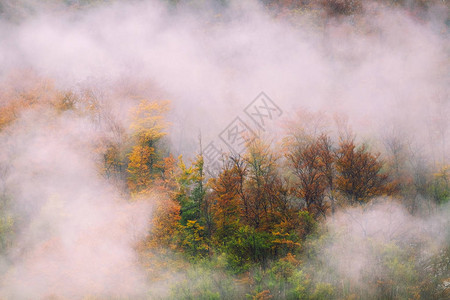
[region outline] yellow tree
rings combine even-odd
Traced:
[[[169,102],[151,102],[144,99],[132,113],[132,123],[131,128],[133,132],[133,136],[135,143],[129,155],[128,171],[130,175],[128,179],[129,189],[134,192],[139,192],[149,187],[154,178],[159,157],[157,149],[158,143],[166,134],[165,130],[169,125],[164,119],[164,115],[168,110]]]

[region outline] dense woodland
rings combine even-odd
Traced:
[[[445,299],[448,295],[449,257],[448,234],[446,238],[447,246],[423,259],[419,245],[428,243],[425,236],[403,237],[403,231],[382,242],[368,235],[364,237],[371,246],[371,254],[378,259],[362,274],[364,285],[339,275],[324,261],[322,247],[337,237],[325,225],[340,211],[350,208],[369,209],[378,202],[403,204],[412,215],[426,216],[444,208],[450,197],[448,166],[440,165],[436,168],[420,166],[408,153],[407,146],[399,139],[386,140],[383,155],[373,150],[370,144],[358,141],[358,137],[348,128],[340,129],[338,136],[320,126],[317,119],[324,118],[320,113],[307,113],[287,126],[286,134],[279,143],[271,144],[261,138],[249,142],[243,155],[223,155],[221,173],[213,179],[207,175],[200,145],[195,159],[187,161],[181,156],[173,157],[165,140],[168,125],[165,116],[169,109],[170,102],[142,100],[130,111],[132,120],[130,128],[123,128],[90,96],[58,91],[47,81],[39,81],[31,90],[9,95],[14,99],[1,108],[1,129],[4,134],[21,114],[27,111],[45,111],[56,119],[66,115],[76,118],[88,118],[107,125],[110,131],[92,147],[99,174],[113,184],[123,189],[131,201],[148,198],[154,206],[150,230],[146,238],[135,245],[143,265],[147,268],[149,281],[157,282],[171,279],[174,273],[185,273],[186,279],[173,283],[169,295],[149,294],[154,297],[171,297],[179,299],[240,299],[245,297],[259,299]],[[14,205],[14,199],[2,193],[1,252],[6,255],[14,245],[15,231],[22,223],[7,211],[8,205]]]
[[[133,90],[117,93],[131,103],[126,122],[117,117],[107,101],[100,100],[99,92],[91,88],[72,89],[60,88],[56,81],[28,69],[19,69],[3,76],[0,91],[0,236],[0,289],[5,288],[9,265],[26,250],[16,248],[23,228],[42,226],[17,213],[17,198],[21,196],[10,183],[10,175],[20,163],[15,149],[26,148],[33,128],[45,125],[44,136],[75,124],[84,124],[96,135],[90,142],[74,144],[75,149],[81,148],[95,164],[95,176],[119,192],[123,201],[131,204],[145,202],[151,206],[144,237],[133,241],[133,251],[138,254],[135,262],[145,273],[146,292],[135,295],[90,292],[74,299],[390,299],[450,299],[450,233],[449,229],[450,171],[445,145],[448,131],[443,130],[438,143],[430,146],[435,152],[414,146],[414,142],[401,134],[367,137],[350,126],[347,116],[330,114],[317,110],[299,109],[296,117],[282,122],[282,136],[261,135],[247,142],[242,154],[221,153],[219,174],[209,175],[203,151],[206,142],[201,135],[192,134],[196,145],[196,153],[174,153],[168,132],[175,125],[167,120],[174,103],[157,97],[141,99]],[[278,19],[320,9],[330,18],[356,15],[365,11],[362,1],[337,1],[261,1]],[[422,18],[421,12],[437,1],[377,1],[389,6],[407,7],[414,18]],[[71,7],[93,6],[103,1],[68,1]],[[39,253],[43,255],[60,242],[49,239]],[[1,14],[10,14],[13,5],[7,1],[0,4]],[[67,299],[56,292],[45,295],[44,299]],[[434,121],[441,122],[441,128],[448,129],[448,116]],[[42,154],[26,158],[34,163]],[[37,175],[52,171],[36,169]],[[9,15],[17,23],[18,13]],[[184,1],[170,1],[174,7]],[[19,142],[13,140],[16,135],[23,137]],[[25,208],[32,211],[33,203]]]

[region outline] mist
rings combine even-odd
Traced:
[[[433,0],[423,8],[419,4],[391,5],[382,1],[362,2],[360,10],[353,14],[332,15],[320,0],[304,8],[289,8],[268,4],[276,1],[160,1],[17,1],[2,0],[0,6],[0,106],[6,107],[24,95],[34,95],[37,106],[23,108],[0,132],[0,193],[13,202],[5,212],[17,219],[14,224],[16,234],[10,251],[0,257],[0,297],[7,299],[48,299],[52,297],[84,300],[87,296],[110,298],[156,298],[168,295],[166,285],[183,281],[187,275],[177,270],[157,270],[169,273],[158,287],[148,281],[149,276],[136,249],[152,229],[152,218],[159,195],[135,197],[121,184],[99,174],[101,141],[124,141],[133,121],[130,112],[142,99],[170,101],[165,151],[191,159],[200,152],[199,137],[203,146],[214,141],[226,149],[218,135],[238,116],[253,130],[277,147],[288,123],[299,121],[304,111],[323,113],[328,123],[326,130],[337,137],[336,120],[346,120],[346,126],[364,142],[387,158],[386,142],[399,139],[413,169],[421,163],[434,170],[449,164],[449,148],[448,3]],[[322,223],[334,239],[318,247],[326,258],[317,274],[330,269],[360,286],[367,284],[361,274],[374,267],[373,244],[421,244],[419,257],[427,259],[449,245],[449,207],[424,203],[428,213],[414,216],[398,200],[377,200],[363,208],[345,207]],[[263,131],[243,111],[263,91],[283,112]],[[69,93],[79,100],[81,110],[57,112],[47,106],[48,100]],[[95,115],[88,114],[90,105],[95,106]]]

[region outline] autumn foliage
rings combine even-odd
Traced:
[[[0,108],[0,130],[6,130],[24,112],[34,109],[50,110],[55,115],[70,112],[98,120],[106,119],[115,133],[100,138],[93,148],[97,160],[99,173],[109,182],[117,186],[130,201],[148,201],[152,206],[147,237],[137,247],[143,259],[173,256],[182,269],[188,264],[211,264],[206,274],[212,285],[220,286],[220,292],[203,295],[207,299],[216,299],[219,293],[224,298],[230,295],[244,295],[254,299],[353,299],[359,292],[358,288],[328,274],[316,274],[314,269],[308,265],[307,259],[320,261],[319,244],[328,242],[331,238],[322,225],[333,218],[342,209],[364,209],[380,197],[408,195],[415,194],[432,198],[438,205],[448,201],[449,193],[448,166],[444,166],[429,175],[409,172],[397,151],[395,156],[384,155],[374,150],[375,145],[364,142],[355,135],[337,135],[320,125],[319,114],[306,119],[312,130],[301,124],[290,127],[279,145],[257,138],[247,144],[244,153],[222,156],[220,172],[214,178],[205,173],[205,162],[200,144],[197,154],[190,159],[172,155],[166,139],[169,123],[165,120],[169,105],[168,101],[142,100],[130,111],[130,128],[120,127],[93,97],[57,92],[50,84],[44,83],[31,92],[18,96]],[[438,292],[445,296],[449,293],[438,289],[444,281],[446,252],[435,256],[423,266],[414,264],[415,252],[410,248],[406,254],[389,244],[379,257],[379,281],[368,281],[371,290],[365,294],[369,298],[376,295],[396,295],[400,298],[418,298],[421,293],[426,296]],[[1,212],[0,217],[0,253],[6,253],[12,242],[15,223],[13,216]],[[230,286],[238,285],[233,294],[224,290],[211,273],[214,268],[237,277]],[[2,196],[2,210],[10,200]],[[423,270],[425,280],[416,274],[417,270]],[[408,288],[403,287],[398,278],[406,280]],[[158,261],[164,268],[169,262]],[[381,246],[373,244],[374,252]],[[192,295],[188,285],[186,295]]]

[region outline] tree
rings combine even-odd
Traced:
[[[204,232],[205,228],[199,224],[196,220],[187,220],[186,224],[181,226],[181,232],[180,230],[181,240],[181,247],[185,252],[189,258],[194,259],[206,256],[209,250],[209,247],[206,241]]]
[[[335,208],[334,193],[335,169],[334,170],[335,155],[332,143],[329,137],[322,133],[319,137],[309,136],[305,136],[301,138],[291,138],[288,151],[286,155],[288,159],[290,167],[297,180],[296,182],[297,186],[293,189],[297,197],[303,199],[307,210],[313,214],[325,216],[327,207],[325,200],[326,193],[328,190],[328,196],[330,200],[333,213]]]
[[[216,240],[221,244],[223,244],[234,235],[239,227],[240,219],[240,209],[242,206],[241,199],[239,196],[240,185],[241,181],[240,180],[239,167],[232,161],[230,160],[224,164],[224,168],[217,178],[212,178],[209,184],[213,190],[213,216],[215,228],[215,232]]]
[[[395,187],[390,184],[388,174],[382,172],[383,163],[379,158],[379,154],[373,154],[368,151],[366,145],[356,146],[353,139],[341,140],[337,153],[336,168],[338,172],[336,180],[336,187],[343,195],[347,197],[351,204],[361,204],[367,202],[371,197],[393,193]]]
[[[325,214],[324,200],[326,185],[326,178],[322,169],[321,150],[316,140],[312,140],[297,145],[288,155],[291,165],[293,171],[298,180],[298,187],[296,190],[297,196],[304,200],[307,210],[312,212]]]
[[[152,248],[156,248],[167,247],[172,250],[178,247],[178,243],[177,239],[179,234],[180,228],[179,222],[181,218],[180,213],[180,205],[171,199],[162,195],[156,205],[155,212],[152,219],[152,224],[150,238],[147,244],[149,246]]]
[[[201,225],[205,225],[205,219],[204,201],[206,193],[204,187],[203,158],[200,154],[188,169],[180,155],[179,161],[179,167],[181,172],[177,179],[178,185],[178,190],[176,197],[181,206],[182,225],[186,225],[188,220],[197,220]]]
[[[201,243],[206,245],[206,249],[210,251],[210,243],[212,231],[211,204],[207,197],[204,185],[205,176],[203,167],[204,167],[203,157],[200,153],[189,168],[184,164],[181,155],[179,159],[179,167],[181,172],[177,178],[178,190],[175,195],[175,197],[181,207],[180,211],[181,219],[181,231],[182,243],[188,243],[197,249],[197,244],[191,244],[197,239],[194,235],[201,239]],[[193,241],[183,241],[188,238]]]
[[[334,198],[335,188],[335,182],[336,174],[335,165],[336,157],[335,150],[330,138],[327,135],[323,134],[318,138],[319,155],[320,161],[320,168],[322,172],[328,192],[328,197],[330,201],[332,214],[334,214],[336,209],[335,196]]]
[[[286,191],[283,186],[278,173],[278,166],[277,162],[278,158],[273,154],[269,146],[262,141],[258,139],[250,144],[244,159],[247,166],[246,180],[244,187],[246,196],[243,202],[245,215],[242,216],[245,223],[253,227],[257,230],[261,230],[266,231],[273,228],[273,226],[281,221],[281,216],[284,207]]]
[[[441,204],[448,202],[450,198],[450,166],[444,166],[438,171],[440,172],[435,173],[433,177],[434,177],[431,185],[431,193],[436,203]]]
[[[170,194],[175,192],[177,185],[176,185],[177,167],[176,160],[171,153],[169,156],[165,157],[156,164],[155,167],[159,172],[158,178],[156,182],[156,186],[161,189]]]
[[[160,158],[160,154],[157,149],[158,143],[166,134],[165,130],[168,125],[164,120],[164,114],[168,109],[168,102],[151,102],[143,100],[136,109],[132,110],[132,117],[133,121],[131,127],[133,131],[133,137],[136,143],[133,147],[129,156],[128,170],[129,174],[128,182],[130,190],[134,192],[139,192],[149,187],[155,178],[157,171],[155,166]]]

